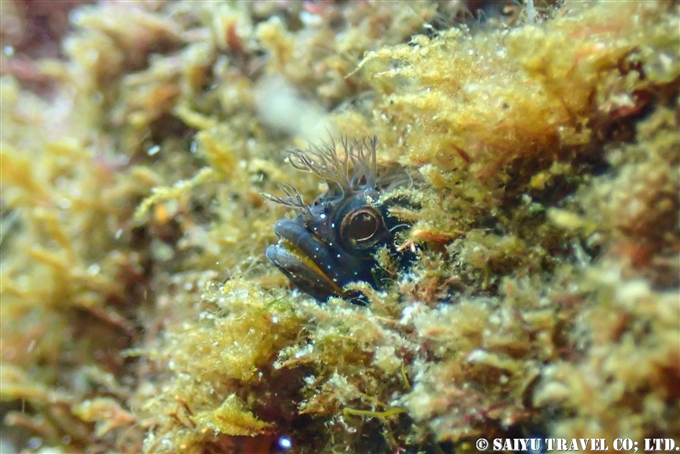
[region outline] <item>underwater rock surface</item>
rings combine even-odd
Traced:
[[[475,439],[541,436],[575,438],[680,439],[680,137],[678,133],[680,81],[680,9],[671,2],[260,2],[228,3],[179,1],[73,4],[41,13],[55,24],[45,48],[34,33],[41,16],[27,12],[25,1],[2,3],[3,72],[0,81],[0,290],[2,451],[267,453],[400,452],[475,452]],[[286,150],[318,143],[329,137],[377,137],[375,168],[403,170],[417,177],[418,185],[398,185],[377,198],[405,228],[369,258],[386,278],[376,285],[367,278],[324,293],[325,305],[296,290],[263,252],[278,241],[273,228],[291,209],[268,202],[262,193],[277,194],[279,184],[294,186],[305,202],[334,189],[322,176],[293,170]],[[412,254],[410,267],[400,266],[397,253]],[[361,293],[365,307],[341,297]]]

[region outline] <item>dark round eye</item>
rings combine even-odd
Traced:
[[[363,207],[353,211],[346,215],[341,224],[340,232],[343,239],[348,243],[356,247],[371,247],[379,239],[382,225],[382,217],[373,207]]]
[[[378,229],[379,223],[377,217],[369,210],[362,209],[351,213],[345,220],[346,224],[344,232],[358,242],[368,241],[374,236]]]

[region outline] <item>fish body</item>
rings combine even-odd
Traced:
[[[272,200],[297,209],[301,212],[295,219],[278,221],[273,229],[279,240],[278,244],[269,246],[266,252],[268,259],[283,272],[296,287],[320,301],[324,301],[333,296],[339,296],[360,304],[364,302],[361,296],[343,289],[350,282],[364,281],[376,288],[380,287],[379,274],[374,256],[378,249],[386,246],[394,252],[395,233],[410,226],[389,213],[390,203],[380,201],[387,182],[390,188],[394,186],[395,178],[379,178],[376,162],[376,139],[372,138],[360,141],[344,139],[342,143],[343,155],[338,155],[334,143],[306,151],[294,150],[291,161],[296,168],[313,172],[325,179],[329,188],[310,205],[306,205],[297,191],[291,187],[284,188],[287,197],[267,196]]]

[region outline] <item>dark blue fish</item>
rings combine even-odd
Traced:
[[[343,155],[339,156],[334,142],[304,151],[295,149],[291,155],[291,162],[297,170],[310,171],[325,179],[329,189],[317,198],[310,206],[305,203],[297,190],[289,186],[282,188],[286,195],[282,197],[267,195],[269,199],[298,210],[300,214],[293,220],[282,220],[276,223],[274,231],[279,239],[278,244],[269,246],[266,252],[268,259],[276,266],[300,289],[320,301],[325,301],[332,296],[340,296],[359,304],[364,303],[362,296],[343,289],[349,282],[364,281],[378,289],[381,279],[374,255],[379,248],[386,246],[395,254],[395,234],[410,226],[389,213],[389,207],[395,204],[395,200],[386,203],[380,202],[380,196],[384,192],[411,180],[393,172],[389,177],[379,177],[376,158],[376,139],[350,140],[344,137],[342,141]]]

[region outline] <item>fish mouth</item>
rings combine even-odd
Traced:
[[[340,286],[349,281],[338,268],[336,260],[326,245],[299,223],[291,220],[282,220],[275,224],[274,231],[279,239],[278,245],[270,245],[266,251],[267,258],[276,266],[301,290],[320,301],[325,301],[332,296],[344,296],[344,291]]]

